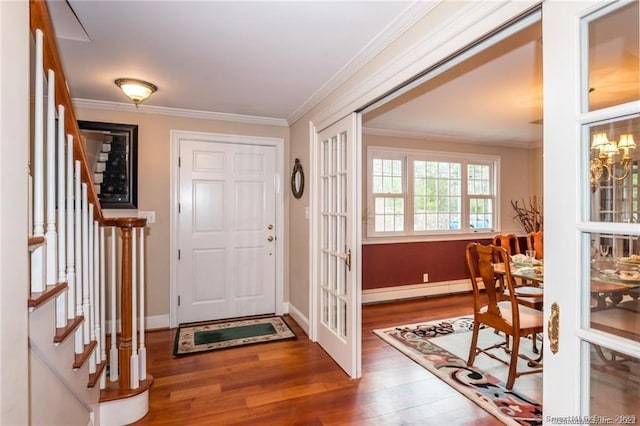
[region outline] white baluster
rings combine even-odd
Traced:
[[[116,227],[112,225],[111,230],[110,259],[110,293],[111,313],[110,317],[111,321],[111,343],[109,359],[110,361],[110,381],[117,381],[119,376],[118,361],[117,337],[116,320],[116,304],[117,300],[116,291]]]
[[[106,260],[105,247],[105,230],[103,226],[99,226],[99,247],[100,257],[99,261],[100,269],[99,285],[100,291],[100,314],[99,327],[100,325],[99,339],[101,351],[101,362],[106,361],[106,321],[105,304],[106,292],[105,287],[106,283],[105,278],[105,264]],[[100,389],[104,389],[106,386],[106,374],[102,373],[100,377]]]
[[[28,214],[27,221],[27,228],[31,233],[33,229],[33,184],[32,165],[30,160],[28,163],[28,169],[27,178],[28,182],[27,207],[27,216]]]
[[[57,266],[58,264],[58,282],[67,282],[68,287],[66,265],[66,244],[65,189],[65,182],[66,174],[65,167],[66,163],[65,154],[65,127],[64,122],[65,110],[63,106],[59,104],[58,109],[58,125],[57,148],[58,157],[57,162],[57,207],[58,257]],[[69,289],[58,296],[56,300],[56,307],[57,327],[65,327],[67,323],[67,309],[68,305],[67,300],[69,296]]]
[[[67,155],[66,162],[67,166],[66,171],[67,176],[66,181],[66,222],[67,274],[68,289],[67,294],[68,305],[67,309],[68,319],[72,320],[76,314],[75,303],[76,305],[76,287],[75,254],[74,241],[74,191],[73,168],[73,137],[67,134]]]
[[[81,183],[80,162],[76,160],[74,164],[75,178],[74,182],[75,194],[75,206],[74,210],[75,216],[75,254],[76,276],[76,283],[75,287],[76,291],[75,297],[76,311],[76,316],[83,316],[82,300],[83,296],[83,288],[82,284],[83,280],[82,247],[82,205],[83,203],[81,191]],[[83,327],[78,327],[76,331],[75,342],[75,353],[78,354],[82,353],[84,348],[84,336]]]
[[[140,227],[140,240],[139,244],[140,248],[139,252],[140,264],[139,268],[140,272],[140,281],[139,285],[140,289],[140,348],[138,352],[140,363],[140,373],[139,375],[141,380],[146,380],[146,358],[145,335],[145,270],[144,272],[145,264],[145,246],[144,242],[145,238],[145,227]]]
[[[96,342],[95,359],[96,365],[100,364],[102,360],[102,353],[100,323],[100,282],[99,237],[99,224],[97,220],[92,221],[93,241],[93,297],[91,302],[93,311],[93,338]]]
[[[44,87],[43,64],[43,34],[41,30],[36,30],[35,81],[34,131],[34,150],[33,155],[34,159],[33,178],[33,236],[39,237],[44,236],[44,126]],[[40,292],[44,291],[45,283],[45,247],[39,246],[32,252],[31,265],[31,292]]]
[[[47,127],[46,152],[46,232],[46,253],[45,257],[46,273],[46,286],[55,285],[57,281],[57,235],[56,226],[55,203],[56,199],[55,194],[56,187],[55,183],[56,177],[55,164],[56,136],[55,115],[55,75],[52,70],[48,70]]]
[[[131,261],[132,267],[132,298],[131,307],[132,311],[131,315],[132,321],[132,354],[130,360],[130,364],[131,374],[130,372],[131,383],[130,387],[136,390],[139,386],[139,363],[137,351],[137,329],[136,324],[138,319],[137,316],[137,273],[138,275],[137,266],[137,232],[134,227],[132,234],[132,257]]]
[[[95,274],[96,270],[95,265],[95,252],[94,215],[93,204],[88,202],[87,236],[88,240],[88,254],[86,252],[88,268],[88,316],[85,317],[85,323],[88,323],[89,337],[89,342],[96,341],[95,326],[95,318],[94,314],[96,306],[95,283]],[[89,357],[89,373],[92,374],[96,372],[96,365],[97,361],[96,356],[96,350],[93,350]],[[82,185],[86,187],[86,183]]]
[[[89,214],[87,192],[87,184],[83,182],[81,185],[82,189],[82,263],[82,309],[85,321],[83,323],[83,344],[86,345],[90,343],[90,328],[91,316],[89,311],[90,307],[89,300],[90,295],[89,292],[91,276],[89,272],[89,231],[88,220]]]

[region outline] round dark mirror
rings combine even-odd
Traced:
[[[297,199],[301,198],[304,190],[304,175],[302,167],[300,163],[299,159],[296,158],[291,177],[291,187],[294,197]]]

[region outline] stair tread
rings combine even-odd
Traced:
[[[56,284],[45,287],[47,288],[42,292],[31,292],[30,296],[28,300],[28,306],[30,309],[34,309],[43,304],[49,300],[53,298],[66,289],[69,285],[65,282],[61,282]]]
[[[73,369],[78,369],[88,360],[90,356],[97,346],[97,341],[93,340],[88,344],[84,345],[83,352],[79,354],[75,354],[75,359],[73,365]]]
[[[31,236],[29,237],[28,238],[28,248],[31,252],[32,251],[41,246],[45,243],[46,240],[44,236]]]
[[[94,388],[97,383],[102,373],[105,369],[109,362],[105,361],[100,362],[102,363],[96,365],[96,372],[94,373],[89,374],[89,381],[87,385],[88,388]]]
[[[77,316],[68,322],[66,327],[62,327],[56,328],[56,332],[52,341],[57,344],[61,343],[70,335],[81,325],[84,320],[84,315],[79,315],[81,316]]]
[[[105,389],[101,390],[99,403],[117,400],[135,396],[144,392],[150,388],[154,380],[153,376],[147,374],[146,380],[140,380],[138,389],[120,388],[118,382],[112,382],[108,380]]]

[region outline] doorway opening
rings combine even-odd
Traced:
[[[489,240],[497,233],[523,234],[522,226],[514,218],[512,202],[543,197],[542,150],[542,27],[540,9],[500,29],[490,36],[428,71],[420,77],[363,110],[362,152],[363,234],[363,302],[368,303],[470,291],[471,287],[463,260],[464,248],[469,241]]]

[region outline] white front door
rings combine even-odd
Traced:
[[[637,423],[640,412],[640,303],[636,302],[640,280],[625,278],[618,270],[640,268],[629,260],[639,254],[640,216],[639,162],[638,149],[630,143],[629,134],[638,142],[640,134],[639,2],[552,1],[543,2],[544,125],[545,291],[545,327],[543,401],[545,423],[614,424]]]
[[[314,156],[317,160],[314,175],[315,182],[312,251],[313,264],[312,271],[312,285],[315,302],[312,321],[316,340],[349,376],[355,379],[361,375],[361,293],[360,258],[359,184],[360,120],[360,115],[354,113],[320,132],[314,143]]]
[[[276,149],[271,146],[180,139],[179,190],[178,239],[179,259],[177,265],[178,323],[182,323],[271,313],[275,313],[276,241]]]

